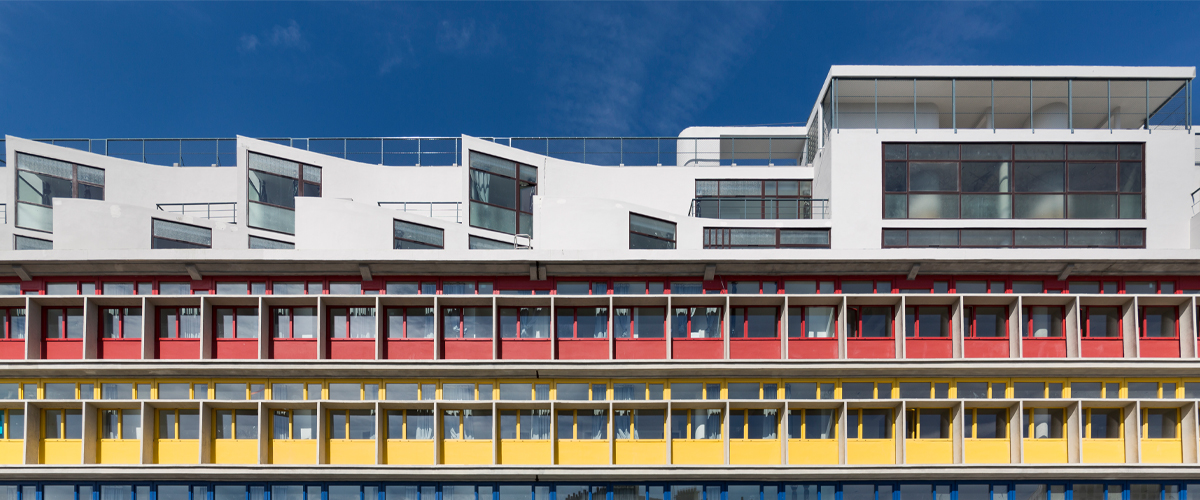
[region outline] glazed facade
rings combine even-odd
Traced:
[[[1200,347],[1196,309],[1200,288],[1200,230],[1192,203],[1200,177],[1190,113],[1191,68],[958,67],[833,67],[805,127],[691,128],[674,138],[587,139],[462,138],[142,140],[140,157],[129,141],[34,141],[7,136],[0,190],[6,199],[0,292],[0,495],[13,500],[484,500],[1179,500],[1191,493],[1200,451]]]

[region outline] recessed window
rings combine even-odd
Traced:
[[[883,173],[884,219],[1143,219],[1143,144],[887,144]]]
[[[212,230],[208,228],[156,219],[152,219],[152,249],[177,249],[212,248]]]
[[[249,236],[249,249],[294,249],[296,244],[287,242],[253,236]]]
[[[322,189],[322,171],[320,167],[308,165],[254,153],[249,153],[248,191],[249,205],[248,209],[249,221],[248,226],[288,234],[295,234],[295,198],[300,197],[320,197]]]
[[[537,168],[496,157],[475,152],[470,152],[469,184],[471,201],[469,221],[471,226],[511,234],[533,235],[532,204],[533,197],[537,194]]]
[[[138,307],[116,307],[114,308],[101,308],[102,334],[104,338],[142,338],[142,309]]]
[[[757,180],[737,179],[735,180],[696,180],[696,197],[692,211],[695,217],[721,219],[813,219],[812,180]]]
[[[469,236],[469,249],[477,249],[498,250],[513,249],[517,247],[512,243],[498,241],[479,237],[471,235],[473,236]]]
[[[14,250],[49,250],[53,249],[53,242],[48,240],[41,239],[18,235],[14,235]]]
[[[417,224],[399,220],[394,220],[394,249],[444,249],[443,238],[443,229]]]
[[[704,228],[704,249],[762,248],[830,248],[830,231],[826,229],[788,229],[766,228]]]
[[[632,213],[630,213],[629,230],[629,249],[676,249],[676,223]]]
[[[1145,248],[1145,229],[1084,229],[1042,228],[1034,229],[991,228],[987,229],[883,229],[883,248]]]
[[[21,153],[17,153],[17,227],[52,233],[53,227],[52,206],[54,198],[74,198],[100,200],[104,200],[105,172],[101,169]]]

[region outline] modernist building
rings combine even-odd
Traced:
[[[1194,204],[1200,171],[1189,101],[1194,68],[1036,67],[838,67],[832,68],[803,127],[689,128],[677,137],[614,139],[483,138],[84,140],[4,139],[0,268],[0,500],[1181,500],[1200,491],[1200,370],[1196,298],[1200,293],[1200,230]]]

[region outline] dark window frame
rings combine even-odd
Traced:
[[[731,340],[768,339],[779,340],[781,333],[781,306],[777,306],[756,305],[754,306],[734,306],[729,308],[729,320],[730,324],[729,335]],[[768,337],[750,336],[749,325],[750,327],[750,317],[749,313],[751,309],[771,309],[774,311],[773,322],[773,335]],[[740,336],[734,330],[735,320],[738,310],[742,310],[742,331]]]
[[[707,227],[703,228],[703,249],[768,249],[773,248],[777,249],[790,248],[810,248],[827,249],[831,247],[830,243],[823,245],[808,245],[782,244],[783,233],[787,231],[804,231],[825,232],[827,240],[831,241],[831,229],[827,228],[740,228]],[[775,231],[775,242],[774,246],[758,245],[732,245],[732,232],[738,230],[761,230],[770,229]]]
[[[1020,333],[1022,340],[1032,339],[1033,340],[1065,340],[1066,336],[1066,315],[1065,306],[1059,305],[1023,305],[1021,313],[1021,331]],[[1058,320],[1059,326],[1058,330],[1059,336],[1037,337],[1031,335],[1033,327],[1032,307],[1043,307],[1054,308],[1059,311],[1059,316]]]
[[[671,337],[673,340],[721,340],[724,336],[726,319],[723,309],[719,317],[718,324],[717,337],[693,338],[690,336],[692,329],[692,310],[696,308],[706,308],[714,306],[682,305],[672,305],[671,310],[671,315],[668,320],[672,324]],[[686,310],[686,318],[683,331],[676,331],[674,323],[675,313],[681,310]],[[740,308],[745,309],[745,305]],[[730,333],[732,339],[732,330]]]
[[[848,328],[847,335],[847,339],[896,339],[896,334],[895,305],[873,305],[865,304],[863,305],[853,305],[847,306],[847,323]],[[865,308],[885,308],[889,309],[888,320],[889,327],[887,336],[879,337],[874,336],[868,337],[862,335],[862,310]],[[855,319],[850,319],[853,313]]]
[[[554,314],[554,338],[561,339],[574,340],[578,339],[607,340],[612,332],[612,328],[611,321],[607,321],[611,316],[608,305],[602,306],[578,306],[556,307]],[[579,337],[579,308],[601,309],[604,309],[606,313],[606,320],[609,324],[604,337]],[[570,336],[564,336],[562,332],[558,327],[559,316],[564,312],[569,310],[571,314],[571,325],[572,327]]]
[[[200,316],[199,307],[181,306],[169,306],[167,307],[156,307],[155,329],[156,339],[174,339],[199,340],[201,337],[180,337],[181,323],[181,319],[184,315],[180,311],[184,309],[194,309],[197,313],[195,316]],[[168,314],[173,311],[175,318],[171,331],[164,335],[161,329],[164,314]],[[190,314],[186,316],[193,316]]]
[[[181,249],[181,247],[160,247],[160,241],[172,242],[183,245],[182,249],[212,249],[212,229],[207,227],[161,219],[151,218],[151,249]],[[158,236],[154,234],[154,227],[156,223],[172,224],[206,230],[209,234],[209,245],[205,246],[192,242]]]
[[[740,199],[759,199],[750,203],[758,203],[758,217],[745,217],[726,219],[731,220],[741,219],[746,220],[799,220],[812,218],[812,179],[696,179],[696,217],[715,219],[722,219],[719,204],[721,200]],[[759,195],[721,195],[721,182],[759,182]],[[780,202],[796,200],[796,218],[785,218],[780,216]],[[718,204],[716,217],[708,217],[700,214],[700,203],[706,201],[716,201]],[[797,195],[780,195],[778,187],[780,182],[797,182]],[[715,182],[717,195],[703,195],[699,193],[701,182]],[[768,217],[768,207],[773,207],[774,217]],[[768,193],[769,187],[773,187],[774,193]],[[806,182],[808,195],[804,195]]]
[[[142,313],[143,309],[139,306],[134,307],[122,306],[107,306],[99,308],[98,315],[100,319],[99,337],[103,339],[122,339],[131,338],[126,336],[126,330],[125,317],[127,316],[126,311],[133,309],[139,310],[137,316],[144,318]],[[108,337],[108,324],[104,319],[106,310],[118,310],[118,331],[115,336]],[[142,336],[142,332],[138,332],[136,339],[140,340]]]
[[[1124,321],[1122,315],[1122,308],[1119,306],[1081,305],[1080,310],[1082,327],[1081,335],[1081,339],[1087,340],[1096,339],[1124,339]],[[1116,316],[1117,332],[1117,336],[1108,336],[1102,337],[1092,336],[1091,319],[1090,311],[1093,309],[1115,309],[1117,314]]]
[[[477,151],[470,151],[468,155],[468,173],[475,171],[514,181],[515,208],[510,208],[476,199],[472,197],[469,188],[468,199],[469,203],[478,203],[485,206],[513,212],[516,218],[514,225],[515,230],[514,235],[523,234],[532,236],[532,231],[525,231],[521,224],[521,214],[528,214],[532,219],[532,201],[530,205],[530,211],[522,210],[522,183],[526,184],[532,188],[531,196],[538,196],[538,182],[532,182],[521,179],[522,168],[533,169],[534,173],[534,179],[537,179],[538,168],[518,161],[500,157]],[[470,160],[470,154],[476,154],[516,164],[516,178],[489,170],[476,168]],[[471,227],[508,234],[500,231],[471,224],[468,213],[468,223]],[[468,183],[472,182],[468,177]]]
[[[672,246],[668,249],[677,249],[678,232],[677,231],[677,223],[632,212],[629,212],[629,216],[628,220],[629,226],[629,249],[643,249],[641,248],[634,248],[633,243],[633,239],[634,235],[640,236],[664,242],[668,242]],[[667,239],[662,237],[635,231],[633,228],[633,219],[635,216],[644,218],[671,225],[675,230],[675,239]],[[648,249],[651,250],[666,250],[664,249]]]
[[[14,174],[16,178],[14,197],[16,204],[22,203],[34,206],[53,209],[53,206],[21,200],[19,195],[20,187],[20,172],[24,171],[37,175],[44,175],[57,179],[67,180],[71,182],[72,188],[70,198],[75,199],[79,197],[79,185],[81,184],[85,186],[99,188],[101,196],[99,200],[104,201],[106,185],[99,185],[79,180],[79,166],[90,168],[104,172],[105,169],[80,164],[64,160],[20,152],[16,152],[17,158],[17,168]],[[20,156],[28,156],[56,162],[67,163],[72,166],[72,178],[68,179],[54,175],[22,169]],[[49,234],[53,232],[21,225],[16,212],[14,216],[15,226],[19,228]]]
[[[953,336],[954,325],[953,312],[951,306],[947,305],[905,305],[905,312],[906,330],[905,335],[906,339],[951,339]],[[934,309],[945,310],[947,317],[947,328],[946,335],[934,336],[927,336],[921,335],[920,318],[922,309]],[[908,331],[907,325],[909,309],[912,309],[915,317],[913,321],[914,331]]]
[[[294,339],[303,340],[311,340],[316,341],[319,337],[319,331],[315,333],[313,337],[294,337],[295,309],[312,309],[317,312],[317,306],[272,306],[270,309],[269,332],[271,340],[290,340]],[[275,327],[275,319],[279,316],[276,311],[287,310],[287,326],[288,328],[286,336],[276,336],[277,330]]]
[[[1018,249],[1035,248],[1072,248],[1077,249],[1100,248],[1133,249],[1146,249],[1146,228],[1087,228],[1083,227],[1061,228],[919,228],[885,228],[881,229],[881,248],[1013,248]],[[963,230],[1011,231],[1010,240],[1012,244],[1005,246],[969,246],[961,244]],[[1070,246],[1070,231],[1117,231],[1117,244],[1113,246]],[[1054,230],[1063,232],[1063,244],[1045,246],[1017,245],[1017,232],[1026,230]],[[957,244],[951,245],[927,245],[915,246],[908,244],[912,237],[908,232],[913,230],[920,231],[953,231],[956,235]],[[1123,232],[1141,233],[1141,245],[1137,246],[1122,245],[1121,238]],[[904,245],[887,244],[889,236],[900,234],[895,232],[904,232]]]
[[[1146,220],[1145,143],[1114,142],[1094,143],[1066,142],[1049,143],[1033,142],[992,142],[922,143],[898,142],[881,144],[881,178],[884,184],[881,188],[881,218],[885,220]],[[1006,162],[1010,181],[1009,191],[1005,192],[963,192],[962,169],[963,164]],[[1026,163],[1061,163],[1063,167],[1063,190],[1050,192],[1040,191],[1017,191],[1016,185],[1017,162]],[[957,191],[912,191],[909,164],[914,163],[956,163]],[[1070,164],[1105,164],[1115,164],[1115,191],[1082,191],[1072,190],[1070,184]],[[959,199],[957,217],[947,218],[913,218],[909,216],[909,197],[912,193],[934,195],[957,195]],[[979,194],[1009,194],[1009,218],[970,219],[962,217],[962,197],[964,195]],[[1115,218],[1070,218],[1070,194],[1110,194],[1116,197]],[[1062,195],[1062,218],[1016,218],[1016,195]],[[1010,145],[1010,160],[985,160],[963,159],[962,150],[963,145]],[[1064,147],[1062,160],[1017,160],[1016,146],[1047,145]],[[1075,146],[1092,146],[1111,145],[1118,148],[1117,157],[1111,160],[1070,160],[1070,147]],[[913,160],[909,151],[910,145],[931,146],[955,146],[958,151],[958,159],[935,159]],[[1140,163],[1141,191],[1121,192],[1120,172],[1122,163]],[[904,164],[905,180],[905,191],[887,191],[886,180],[888,163]],[[1121,218],[1121,194],[1141,196],[1140,218]],[[887,218],[887,204],[886,199],[889,194],[905,197],[905,217]],[[1140,160],[1122,159],[1119,147],[1141,146]],[[889,159],[885,150],[890,146],[903,146],[906,152],[906,159]]]
[[[85,312],[83,307],[71,306],[56,306],[52,307],[44,307],[42,311],[42,331],[43,339],[58,341],[82,341],[86,335],[86,325],[81,325],[82,330],[78,338],[69,337],[68,325],[70,320],[70,311],[78,310],[80,321],[85,321]],[[59,311],[61,314],[59,323],[60,331],[63,337],[50,337],[51,325],[49,320],[51,311]]]
[[[386,339],[397,340],[426,340],[430,341],[435,340],[437,331],[431,331],[429,337],[409,337],[409,327],[410,309],[427,309],[433,311],[431,315],[432,320],[436,323],[437,315],[435,308],[422,306],[393,306],[391,307],[384,307],[384,334]],[[401,311],[401,330],[398,335],[393,336],[393,332],[389,318],[393,317],[390,311]]]
[[[415,223],[398,219],[393,219],[393,249],[444,249],[445,245],[444,232],[442,228]],[[423,228],[437,231],[442,242],[440,246],[435,246],[429,243],[395,236],[397,224],[406,224]],[[408,248],[401,246],[401,242],[417,245],[422,248]]]
[[[257,337],[242,337],[238,335],[239,331],[238,325],[239,319],[238,311],[245,309],[253,309],[255,312],[255,321],[259,323],[261,319],[259,316],[260,311],[258,306],[228,306],[212,307],[213,331],[212,330],[213,339],[217,341],[232,340],[256,339],[262,336],[260,331]],[[232,328],[233,337],[218,337],[218,311],[228,311],[233,321]]]
[[[1176,340],[1180,339],[1180,335],[1179,306],[1139,306],[1137,319],[1139,327],[1139,338],[1146,339],[1169,339]],[[1168,308],[1172,310],[1172,318],[1174,337],[1152,337],[1147,335],[1147,327],[1146,308]]]
[[[1010,329],[1010,311],[1008,305],[999,305],[978,304],[967,306],[969,317],[969,327],[964,330],[964,338],[981,339],[1008,339],[1010,336],[1009,327]],[[977,309],[982,307],[993,308],[1002,308],[1004,312],[1004,326],[1002,332],[1003,336],[987,337],[982,337],[977,335]]]
[[[793,310],[800,310],[799,314],[801,318],[800,323],[800,332],[793,332],[789,327],[788,336],[788,340],[818,340],[837,339],[840,320],[839,310],[841,306],[833,305],[823,305],[807,304],[805,305],[789,305],[788,309],[789,323]],[[809,316],[809,307],[833,307],[833,321],[832,336],[826,337],[806,337]]]
[[[324,174],[322,167],[253,151],[247,151],[247,184],[249,190],[251,170],[264,174],[294,180],[296,184],[296,191],[293,198],[304,197],[322,197]],[[249,159],[251,155],[256,155],[297,164],[297,178],[257,169],[249,166]],[[262,201],[250,200],[248,189],[247,199],[248,204],[258,204],[284,210],[295,212],[295,208]],[[306,166],[322,170],[320,180],[314,182],[310,181],[305,177],[304,172]],[[280,234],[292,234],[269,228],[251,225],[247,220],[247,227]],[[315,186],[316,194],[309,194],[305,188],[309,186]]]
[[[24,341],[28,336],[28,319],[27,312],[25,307],[5,307],[0,309],[0,315],[4,319],[3,330],[0,330],[0,340],[20,340]],[[13,323],[12,319],[14,311],[21,311],[20,317],[25,317],[25,328],[22,333],[21,337],[12,337]]]

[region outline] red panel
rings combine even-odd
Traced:
[[[272,338],[270,346],[270,359],[318,359],[317,339],[278,339]]]
[[[435,344],[432,339],[427,340],[387,339],[386,344],[385,357],[388,359],[409,359],[414,360],[421,359],[430,360],[434,359],[435,351]]]
[[[1022,357],[1029,358],[1057,358],[1066,357],[1066,343],[1064,338],[1022,338]]]
[[[500,339],[500,359],[552,359],[551,352],[551,339]]]
[[[860,359],[867,358],[895,358],[895,338],[851,338],[847,340],[847,352],[848,358],[856,358]]]
[[[664,339],[615,339],[615,359],[666,359],[666,344]]]
[[[1082,341],[1081,357],[1097,357],[1116,358],[1123,357],[1123,342],[1121,338],[1084,338]]]
[[[376,339],[371,338],[369,339],[330,339],[329,352],[329,359],[376,359]]]
[[[1144,338],[1140,339],[1139,350],[1139,357],[1146,358],[1180,358],[1180,346],[1179,339],[1175,338]]]
[[[140,359],[142,355],[141,339],[129,339],[101,338],[99,345],[99,359]]]
[[[757,338],[753,339],[731,339],[730,344],[730,359],[772,359],[777,360],[781,358],[781,348],[780,339],[776,338]]]
[[[259,358],[258,339],[214,339],[214,359],[255,359]]]
[[[672,339],[672,359],[724,359],[724,344],[723,339]]]
[[[964,341],[964,357],[969,358],[1005,358],[1010,357],[1010,347],[1008,338],[966,338]]]
[[[939,358],[948,358],[952,357],[952,338],[918,338],[914,337],[905,339],[905,358],[914,359]]]
[[[492,344],[492,339],[483,339],[475,340],[457,339],[455,340],[449,339],[444,341],[443,355],[444,359],[493,359]]]
[[[157,359],[200,359],[200,339],[157,339],[156,346]]]
[[[0,341],[0,359],[25,359],[25,343],[23,339],[5,339]]]
[[[838,340],[835,338],[800,338],[798,339],[788,339],[788,359],[838,359]]]
[[[82,339],[44,339],[43,350],[43,359],[82,359],[83,347]]]
[[[558,342],[558,359],[609,359],[608,344],[608,339],[560,339]]]

